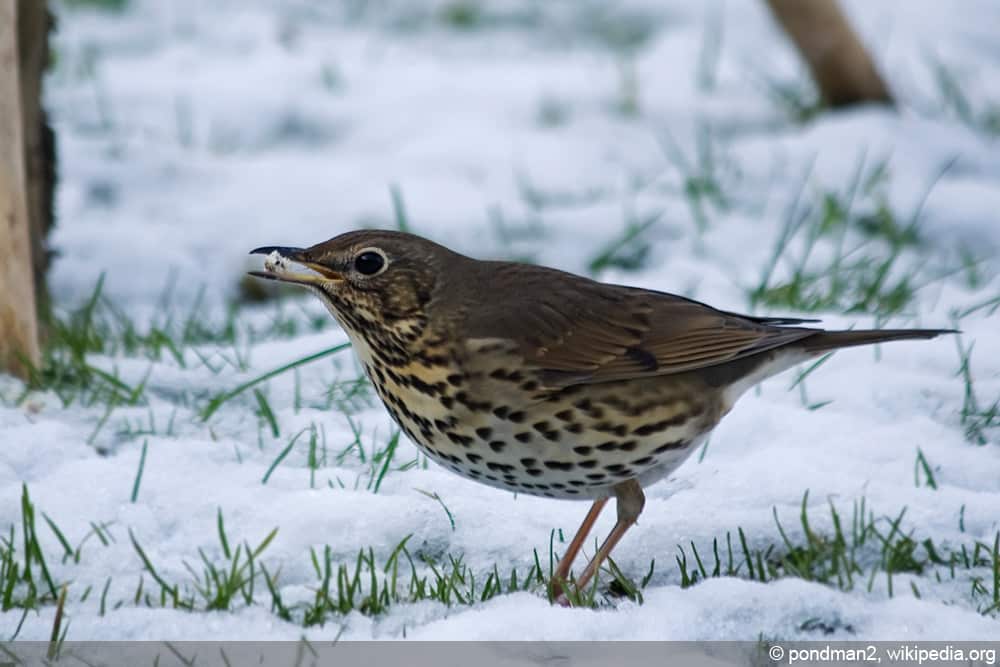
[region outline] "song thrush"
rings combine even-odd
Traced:
[[[268,255],[264,271],[252,275],[306,286],[316,293],[345,330],[379,397],[401,428],[429,458],[467,478],[502,489],[546,497],[593,501],[592,507],[558,565],[552,588],[559,595],[573,561],[609,496],[616,496],[618,522],[576,582],[582,589],[643,509],[643,488],[670,474],[698,447],[743,392],[765,378],[834,349],[895,340],[931,338],[948,331],[915,329],[830,331],[797,326],[812,320],[739,315],[671,294],[603,283],[549,268],[510,262],[475,260],[414,235],[385,231],[352,231],[306,249],[268,246],[250,252]],[[291,270],[290,262],[309,268],[310,272]]]

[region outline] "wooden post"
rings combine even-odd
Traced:
[[[20,0],[17,4],[19,67],[21,92],[22,124],[25,153],[26,197],[29,224],[31,232],[32,261],[34,273],[36,302],[39,311],[41,340],[45,339],[45,322],[48,314],[48,300],[46,274],[50,258],[47,237],[53,222],[53,197],[56,178],[55,136],[47,121],[47,114],[42,102],[42,88],[45,71],[49,62],[48,34],[53,21],[49,13],[47,0]]]
[[[875,67],[872,59],[835,0],[767,0],[767,4],[806,61],[825,103],[832,107],[841,107],[864,102],[893,103],[892,96]]]
[[[27,205],[24,138],[17,29],[19,0],[0,0],[0,371],[8,370],[24,377],[28,369],[22,361],[37,365],[40,357],[30,225]]]

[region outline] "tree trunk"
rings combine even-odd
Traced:
[[[24,4],[16,0],[0,0],[0,265],[0,370],[8,370],[23,376],[28,370],[27,364],[37,364],[40,356],[39,348],[34,274],[32,264],[31,235],[27,204],[25,162],[25,139],[22,121],[22,92],[20,80],[17,26],[18,8]]]
[[[47,0],[21,0],[18,4],[18,46],[20,61],[21,102],[25,151],[26,194],[29,224],[31,231],[32,261],[35,284],[36,301],[43,327],[48,311],[48,300],[46,277],[50,256],[46,240],[53,223],[53,200],[56,175],[55,138],[42,103],[42,85],[49,58],[48,34],[52,25],[52,18],[47,9]]]
[[[889,90],[876,69],[873,61],[835,0],[767,0],[767,4],[808,64],[815,82],[825,103],[833,108],[868,102],[892,104],[893,100]]]

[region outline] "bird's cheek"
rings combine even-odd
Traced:
[[[380,314],[385,318],[394,319],[398,319],[411,317],[420,311],[422,306],[414,291],[410,289],[394,289],[383,295],[378,305]]]

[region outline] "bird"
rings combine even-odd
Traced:
[[[555,569],[549,588],[552,599],[568,605],[570,584],[582,591],[642,512],[645,503],[644,488],[666,477],[702,444],[743,393],[766,378],[840,348],[911,339],[931,339],[952,329],[827,330],[806,326],[818,320],[741,315],[670,293],[606,283],[541,265],[473,259],[430,240],[400,231],[358,230],[344,233],[310,247],[264,246],[250,252],[266,255],[263,271],[250,271],[252,276],[304,286],[317,295],[343,329],[383,405],[401,429],[428,458],[467,479],[520,494],[592,502],[589,510]],[[572,578],[572,564],[610,498],[616,498],[617,522],[578,577]]]

